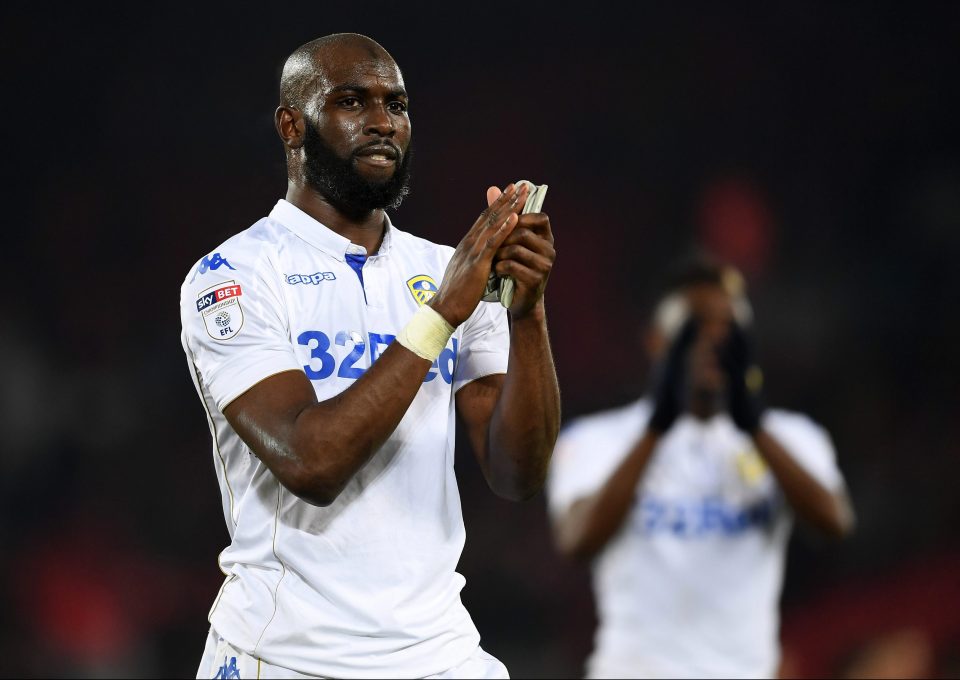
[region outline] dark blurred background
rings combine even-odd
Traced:
[[[201,8],[179,4],[114,7],[7,4],[0,31],[4,68],[3,182],[6,208],[1,283],[9,291],[0,328],[0,676],[194,676],[203,646],[207,612],[222,579],[215,558],[227,541],[207,429],[179,344],[178,287],[191,265],[227,237],[266,215],[285,190],[284,156],[272,125],[280,66],[288,53],[309,39],[341,30],[367,33],[390,50],[405,73],[417,148],[412,195],[393,218],[402,229],[455,245],[484,205],[484,188],[524,177],[545,184],[559,254],[547,300],[566,419],[633,399],[643,391],[647,367],[638,342],[663,271],[678,257],[705,248],[741,267],[749,283],[771,403],[808,413],[831,431],[859,515],[858,532],[846,544],[822,544],[799,530],[791,547],[784,599],[785,673],[805,677],[858,672],[891,658],[897,674],[960,675],[960,459],[958,453],[960,186],[960,4],[783,2],[754,5],[668,3],[480,6],[325,3]],[[590,647],[594,616],[586,567],[563,561],[551,547],[543,497],[518,506],[494,498],[464,444],[457,457],[468,537],[460,569],[468,581],[463,596],[490,650],[518,677],[576,676]]]

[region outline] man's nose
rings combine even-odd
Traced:
[[[705,322],[701,324],[700,337],[709,344],[716,345],[724,342],[729,331],[729,324],[725,322]]]
[[[394,136],[396,129],[392,116],[385,106],[381,104],[368,107],[368,116],[364,126],[363,134],[371,136],[390,137]]]

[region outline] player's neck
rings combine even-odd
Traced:
[[[334,232],[346,238],[355,244],[364,247],[370,256],[378,251],[384,235],[386,221],[383,209],[373,210],[354,215],[346,214],[328,201],[320,194],[308,188],[290,184],[285,198],[289,202]]]
[[[698,420],[703,421],[710,420],[720,412],[722,406],[722,402],[718,395],[706,393],[694,393],[690,398],[688,406],[688,410],[691,415]]]

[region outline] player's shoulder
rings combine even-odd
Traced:
[[[770,408],[765,412],[763,423],[764,427],[776,435],[793,439],[800,438],[812,438],[829,441],[829,433],[822,425],[806,414],[792,410]]]
[[[391,236],[393,240],[392,247],[397,249],[402,256],[420,259],[433,258],[446,264],[452,256],[455,249],[449,245],[439,244],[399,228],[391,222]]]
[[[551,469],[552,484],[556,484],[559,479],[569,479],[578,477],[586,466],[592,470],[599,466],[613,466],[629,449],[629,443],[635,441],[642,431],[649,416],[650,408],[648,400],[642,399],[624,405],[587,414],[569,420],[562,428],[555,447]]]
[[[182,293],[191,292],[198,287],[202,288],[209,285],[208,280],[242,278],[251,274],[271,258],[272,253],[276,252],[282,240],[289,237],[289,232],[278,221],[265,216],[249,227],[230,237],[198,258],[187,272],[181,287]]]
[[[566,440],[576,440],[582,438],[591,438],[618,433],[622,430],[633,430],[640,432],[648,419],[650,414],[650,404],[648,399],[642,398],[627,404],[579,416],[570,420],[561,430],[560,437]]]

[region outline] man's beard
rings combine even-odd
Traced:
[[[303,149],[305,153],[304,168],[306,179],[309,185],[323,196],[339,211],[347,215],[360,216],[376,209],[397,208],[409,191],[411,146],[404,152],[391,178],[383,182],[373,182],[361,176],[354,166],[355,154],[345,159],[339,157],[333,149],[325,143],[312,123],[304,118],[305,128]]]

